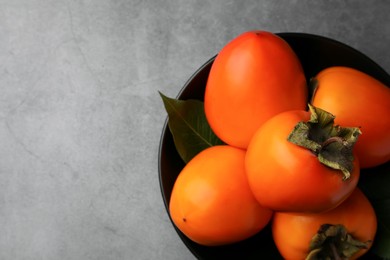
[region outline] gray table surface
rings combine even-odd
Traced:
[[[10,260],[29,259],[37,260],[66,259],[194,259],[173,229],[163,204],[158,179],[158,149],[161,131],[166,116],[158,91],[174,97],[194,71],[215,54],[230,40],[244,31],[258,29],[276,32],[306,32],[330,37],[350,45],[366,54],[390,73],[390,0],[324,1],[265,1],[210,1],[74,0],[0,0],[0,259]]]

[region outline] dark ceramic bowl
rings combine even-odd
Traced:
[[[278,33],[279,36],[289,43],[301,61],[307,79],[311,78],[324,68],[337,65],[353,67],[370,75],[390,86],[390,75],[385,72],[381,67],[369,58],[360,52],[340,42],[320,36],[300,33]],[[282,259],[273,242],[269,226],[255,236],[241,242],[226,246],[208,247],[197,244],[187,238],[184,234],[180,232],[172,222],[173,226],[184,243],[195,256],[200,259]],[[168,207],[172,189],[175,181],[177,177],[184,165],[175,148],[172,137],[167,125],[168,117],[163,127],[159,150],[159,178],[162,195],[168,214],[169,214]],[[197,70],[193,75],[186,83],[176,98],[183,99],[196,99],[203,100],[206,83],[210,69],[215,57],[213,57]],[[367,259],[379,259],[369,252],[364,258]]]

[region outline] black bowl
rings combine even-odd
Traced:
[[[384,83],[385,85],[390,86],[390,75],[372,60],[365,55],[353,48],[335,40],[320,36],[310,34],[298,33],[278,33],[278,35],[288,42],[297,55],[301,62],[307,79],[309,79],[325,68],[338,65],[351,67],[364,72]],[[181,239],[191,252],[199,259],[282,259],[275,246],[272,239],[269,225],[262,231],[256,235],[244,241],[230,245],[214,247],[203,246],[196,243],[187,238],[172,222],[173,226],[176,230]],[[159,150],[159,178],[162,195],[166,209],[169,215],[168,207],[172,189],[175,181],[184,164],[177,152],[170,132],[167,125],[168,117],[163,127]],[[193,75],[186,83],[178,95],[177,99],[194,99],[203,100],[206,83],[210,69],[215,57],[213,57],[197,70]],[[379,259],[369,252],[364,258],[369,259]]]

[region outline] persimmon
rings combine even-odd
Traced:
[[[245,151],[228,145],[213,146],[202,151],[190,160],[183,169],[176,180],[171,195],[169,207],[171,219],[181,232],[191,239],[199,244],[211,246],[229,244],[246,239],[260,231],[269,223],[273,212],[259,205],[251,192],[246,176],[244,167]]]
[[[390,88],[369,75],[353,68],[336,66],[324,69],[315,76],[313,80],[315,86],[315,90],[312,99],[312,104],[329,112],[336,116],[335,123],[340,125],[349,126],[359,126],[361,130],[362,134],[357,143],[355,149],[356,153],[359,158],[361,168],[370,168],[385,163],[390,160]]]
[[[279,113],[284,111],[298,109],[306,109],[308,98],[307,84],[303,69],[297,56],[287,42],[275,34],[264,31],[249,31],[240,35],[225,45],[217,55],[212,65],[207,81],[204,98],[204,102],[206,117],[213,131],[221,140],[230,145],[245,149],[254,133],[266,120]]]
[[[319,213],[335,207],[348,197],[356,186],[360,175],[359,159],[353,154],[353,146],[359,136],[360,132],[359,128],[344,128],[333,125],[334,117],[326,111],[310,106],[310,112],[298,110],[288,111],[276,115],[261,126],[255,134],[248,147],[245,162],[249,185],[256,198],[261,205],[276,211],[305,212]]]
[[[373,207],[369,201],[359,188],[356,188],[347,200],[334,209],[320,214],[295,214],[278,212],[274,214],[272,225],[272,232],[274,241],[281,255],[287,260],[308,259],[356,259],[361,256],[369,250],[373,243],[377,228],[377,219]]]

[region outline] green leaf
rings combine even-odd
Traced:
[[[378,227],[376,236],[372,250],[375,254],[384,259],[390,259],[390,189],[390,162],[375,168],[363,170],[359,181],[359,186],[370,201],[376,213],[378,222]]]
[[[197,154],[201,151],[209,147],[216,145],[223,144],[223,142],[214,134],[207,121],[204,110],[204,105],[202,101],[192,99],[188,100],[182,100],[170,98],[159,92],[162,99],[169,118],[168,125],[173,137],[176,148],[180,156],[186,164]]]

